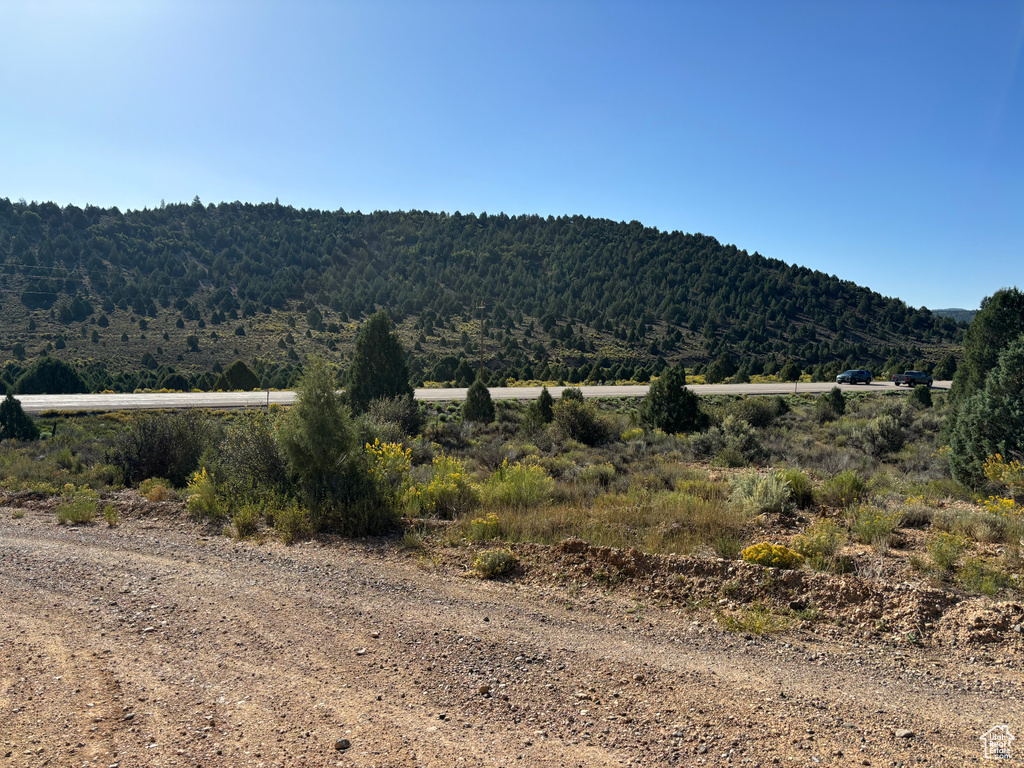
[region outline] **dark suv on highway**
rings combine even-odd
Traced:
[[[866,384],[870,384],[873,377],[870,371],[863,369],[848,370],[836,376],[836,383],[843,384],[856,384],[861,383]]]

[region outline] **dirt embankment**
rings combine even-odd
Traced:
[[[941,591],[698,559],[660,558],[567,542],[559,547],[518,547],[522,570],[504,583],[467,578],[468,549],[403,551],[393,542],[254,544],[211,535],[156,505],[125,508],[121,526],[58,527],[46,505],[27,499],[17,520],[0,508],[0,766],[379,766],[948,765],[983,764],[981,735],[998,722],[1024,732],[1019,605],[956,601]],[[765,636],[725,630],[754,603],[792,614],[788,630]]]

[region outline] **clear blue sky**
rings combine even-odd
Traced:
[[[833,273],[917,306],[971,308],[1003,285],[1024,285],[1024,0],[887,1],[527,2],[219,2],[215,0],[18,2],[6,1],[0,25],[0,197],[138,209],[200,196],[204,202],[274,200],[297,207],[354,210],[398,209],[587,215],[709,235],[761,254]]]

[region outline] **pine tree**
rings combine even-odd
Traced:
[[[25,441],[35,440],[39,438],[39,431],[34,421],[24,411],[19,400],[18,402],[8,390],[6,396],[0,404],[0,441],[10,439]]]
[[[404,349],[394,330],[394,325],[386,312],[380,311],[370,318],[360,331],[355,347],[353,361],[349,370],[347,394],[353,413],[360,414],[365,412],[371,400],[378,398],[413,397],[414,392],[410,382],[409,370]]]
[[[466,399],[463,405],[462,414],[464,420],[487,424],[493,421],[495,417],[494,405],[487,387],[481,381],[477,380],[468,388]]]
[[[1008,458],[1017,458],[1024,454],[1024,334],[1021,334],[998,358],[997,367],[988,374],[983,389],[962,403],[957,412],[957,418],[950,435],[950,465],[954,479],[975,489],[984,484],[983,464],[988,456],[998,453]]]
[[[705,428],[707,417],[700,410],[698,396],[686,387],[685,368],[681,364],[667,369],[651,386],[640,407],[640,419],[645,426],[658,428],[669,433],[688,432]]]

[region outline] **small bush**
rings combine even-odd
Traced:
[[[65,486],[62,494],[63,499],[56,508],[56,517],[59,525],[67,524],[74,525],[91,523],[95,517],[97,511],[99,496],[95,491],[87,488],[77,488],[70,484]]]
[[[722,533],[712,540],[711,545],[717,557],[728,560],[735,560],[740,557],[742,550],[742,544],[741,539],[737,535],[730,533]]]
[[[840,549],[847,543],[847,533],[831,519],[821,518],[811,525],[801,534],[795,537],[792,542],[792,548],[806,559],[808,563],[814,570],[834,572],[841,569],[837,567],[837,555]]]
[[[791,489],[781,472],[764,474],[755,472],[750,472],[736,477],[733,482],[732,500],[741,505],[744,510],[752,514],[773,513],[787,513],[792,510]]]
[[[139,493],[148,500],[154,502],[174,499],[175,497],[172,484],[167,480],[160,478],[148,478],[139,484]]]
[[[546,502],[550,499],[555,484],[542,467],[535,464],[517,462],[510,465],[506,459],[490,478],[483,485],[483,496],[485,504],[523,511],[530,509]]]
[[[584,400],[582,392],[579,388],[573,387],[567,387],[562,390],[560,398],[561,401],[567,401],[571,400],[579,402],[583,402]]]
[[[112,505],[107,504],[103,510],[103,517],[108,527],[116,527],[119,522],[118,514],[116,508]]]
[[[226,515],[226,509],[223,502],[218,493],[214,482],[204,467],[202,470],[195,472],[188,484],[185,492],[187,497],[186,508],[194,520],[209,520],[213,522],[220,520]]]
[[[206,415],[197,411],[185,411],[178,413],[143,412],[132,414],[127,421],[126,428],[115,435],[107,460],[120,470],[125,484],[135,484],[147,478],[167,478],[174,486],[181,487],[198,466],[200,457],[213,440],[212,424]]]
[[[909,399],[911,403],[921,408],[932,408],[933,401],[930,387],[923,385],[917,385],[912,391]]]
[[[720,623],[726,630],[761,635],[782,631],[788,628],[792,624],[790,619],[777,615],[764,605],[752,605],[743,607],[736,615],[720,614],[719,619]]]
[[[815,495],[813,485],[810,479],[801,470],[792,468],[790,469],[782,470],[782,476],[789,485],[791,490],[791,499],[799,509],[807,509],[813,506],[815,502]]]
[[[862,478],[853,470],[843,470],[823,483],[818,495],[821,502],[833,507],[847,507],[858,503],[863,497],[865,490],[865,484]]]
[[[766,567],[773,567],[787,569],[796,568],[803,564],[805,558],[797,552],[783,545],[762,542],[751,546],[743,550],[742,555],[743,561],[760,565]]]
[[[517,557],[508,549],[498,549],[496,550],[486,550],[480,553],[473,561],[473,569],[481,578],[490,579],[506,575],[512,572],[518,563]]]
[[[405,493],[405,504],[411,515],[435,516],[446,519],[453,519],[474,509],[479,503],[479,493],[469,480],[464,465],[456,458],[442,454],[436,457],[432,463],[430,480],[424,485],[410,487]]]
[[[900,524],[900,512],[887,512],[871,505],[863,505],[856,511],[851,524],[851,530],[860,542],[873,545],[881,550],[888,546],[892,534]]]
[[[1003,540],[1006,536],[1008,525],[1008,518],[987,512],[982,512],[953,508],[935,510],[932,520],[932,526],[938,530],[952,533],[973,541],[988,542],[997,542]]]
[[[599,416],[595,407],[592,403],[574,399],[565,399],[563,394],[563,399],[553,406],[554,422],[564,437],[576,440],[588,446],[597,446],[608,442],[611,438],[608,428],[603,419]]]
[[[859,436],[865,450],[875,456],[881,456],[901,450],[906,441],[906,433],[901,423],[894,415],[884,414],[871,422],[862,431]]]
[[[957,575],[957,580],[965,590],[972,593],[993,596],[1010,584],[1010,577],[1006,572],[994,565],[987,562],[981,558],[969,558],[964,563]]]
[[[470,521],[466,530],[466,536],[469,541],[485,541],[498,538],[500,530],[499,517],[494,513],[489,513],[485,518],[476,518]]]
[[[244,504],[236,511],[232,517],[232,522],[234,526],[236,538],[241,539],[251,538],[258,532],[260,515],[257,509],[251,504]]]
[[[785,407],[785,401],[780,398],[770,398],[762,396],[747,396],[730,404],[729,409],[730,414],[756,428],[763,428],[771,425],[785,411],[780,407],[780,403]]]
[[[495,408],[487,386],[478,379],[468,388],[466,398],[462,407],[463,420],[485,424],[493,423],[495,416]]]
[[[940,531],[928,546],[929,555],[934,565],[941,575],[949,574],[954,568],[966,549],[966,543],[962,537],[946,533]]]
[[[281,506],[274,512],[273,525],[285,545],[290,545],[298,541],[307,540],[313,536],[313,524],[307,511],[301,507],[297,501],[293,500]]]

